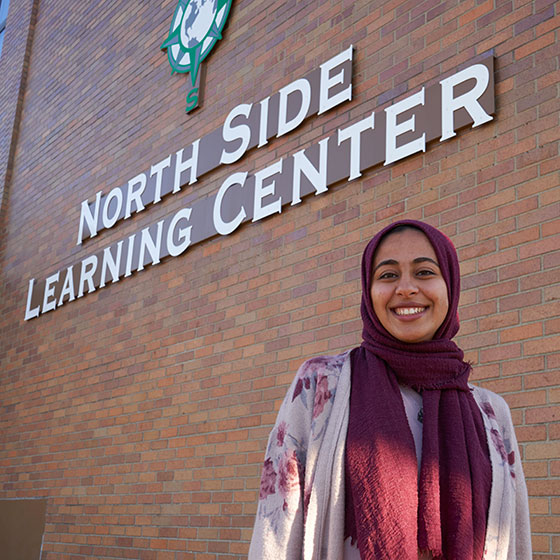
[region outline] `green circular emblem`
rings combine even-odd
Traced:
[[[190,72],[193,86],[195,85],[198,70],[201,63],[211,51],[217,41],[222,38],[221,32],[226,22],[231,6],[232,0],[179,0],[172,21],[168,37],[162,45],[161,49],[167,49],[168,60],[173,72],[182,73]]]

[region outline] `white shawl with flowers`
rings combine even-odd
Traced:
[[[350,382],[350,358],[347,352],[341,355],[312,358],[301,366],[286,396],[269,439],[263,469],[258,507],[248,560],[341,560],[344,556],[344,455],[349,412]],[[531,547],[527,493],[516,439],[508,406],[502,398],[485,389],[472,386],[473,395],[481,410],[487,435],[492,469],[492,485],[484,556],[483,560],[531,560]]]

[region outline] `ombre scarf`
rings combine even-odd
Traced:
[[[451,241],[435,228],[421,222],[405,220],[390,225],[377,234],[366,247],[362,262],[362,295],[363,343],[351,353],[352,383],[345,463],[346,483],[346,536],[356,542],[362,560],[417,560],[419,551],[429,551],[436,560],[481,560],[483,553],[491,484],[491,467],[482,417],[467,384],[471,367],[463,359],[463,353],[452,340],[459,327],[457,313],[460,289],[460,274],[457,256]],[[402,343],[387,332],[376,317],[370,295],[373,262],[376,250],[384,236],[400,225],[412,226],[423,232],[433,246],[448,293],[449,308],[445,319],[432,340],[418,343]],[[422,459],[419,473],[413,437],[407,419],[398,384],[411,387],[423,395]]]

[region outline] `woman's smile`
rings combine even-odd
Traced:
[[[403,317],[412,317],[421,313],[427,308],[425,307],[397,307],[393,309],[393,310],[396,315]]]

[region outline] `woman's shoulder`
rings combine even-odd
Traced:
[[[299,395],[305,401],[309,398],[317,400],[323,394],[328,396],[333,399],[335,394],[341,385],[344,386],[349,383],[350,375],[350,362],[349,358],[350,350],[340,354],[334,355],[326,355],[313,357],[305,361],[300,367],[292,385],[292,390],[287,394],[292,403]]]
[[[310,358],[305,361],[300,368],[299,374],[320,373],[324,373],[326,372],[331,373],[342,370],[345,363],[349,358],[350,350],[344,352],[336,355],[323,355]]]
[[[503,397],[485,388],[470,385],[474,397],[481,410],[490,418],[495,418],[501,423],[511,423],[511,415],[509,407],[507,403]]]

